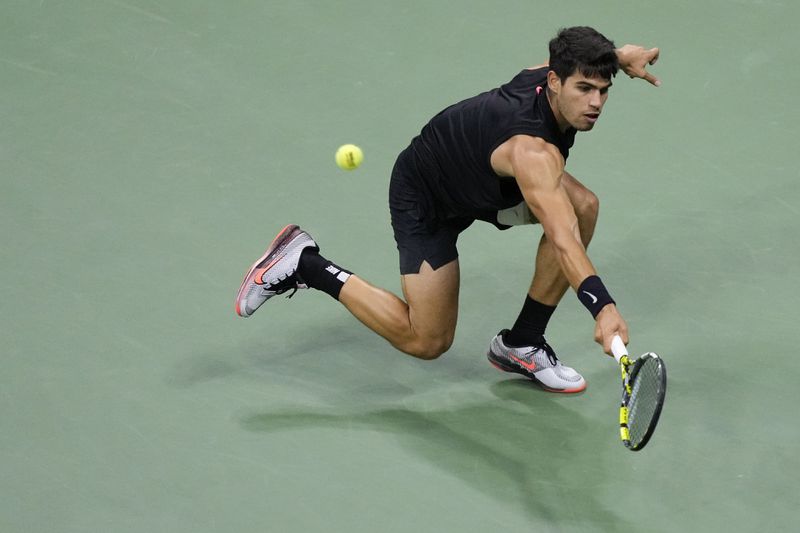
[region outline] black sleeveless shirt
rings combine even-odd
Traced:
[[[548,67],[538,69],[523,70],[509,82],[497,88],[449,106],[431,119],[401,157],[411,157],[410,163],[416,170],[410,177],[423,197],[418,208],[424,218],[446,219],[456,217],[481,218],[481,214],[517,205],[523,198],[514,177],[499,177],[491,167],[490,158],[493,150],[514,135],[525,134],[540,138],[557,147],[566,161],[576,132],[572,127],[561,134],[546,95],[546,84]]]

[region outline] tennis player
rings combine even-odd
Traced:
[[[561,363],[543,337],[550,317],[569,286],[595,319],[594,338],[610,354],[611,339],[618,333],[627,344],[628,327],[586,253],[598,216],[598,197],[564,169],[576,133],[591,130],[600,117],[618,68],[630,76],[661,84],[645,67],[656,62],[660,50],[627,45],[615,50],[614,43],[590,27],[563,28],[549,43],[549,64],[523,70],[505,85],[452,105],[433,117],[398,157],[391,176],[389,199],[392,225],[397,246],[404,299],[374,285],[320,255],[318,245],[309,234],[295,225],[286,226],[248,272],[237,295],[236,312],[247,318],[272,296],[294,289],[316,288],[338,300],[359,320],[403,352],[422,359],[436,359],[451,347],[456,327],[460,278],[457,245],[458,235],[476,220],[488,221],[503,230],[520,224],[541,223],[544,233],[539,243],[532,282],[516,322],[491,339],[487,356],[492,364],[503,370],[523,374],[549,391],[571,393],[584,390],[587,382],[577,371]]]

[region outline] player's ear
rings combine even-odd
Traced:
[[[549,70],[547,76],[548,87],[551,93],[556,94],[560,93],[561,85],[561,80],[557,74],[553,70]]]

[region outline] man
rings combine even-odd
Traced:
[[[491,341],[487,357],[499,369],[523,374],[552,392],[582,392],[587,383],[575,370],[562,364],[544,338],[545,328],[556,306],[570,285],[596,320],[594,338],[608,354],[614,334],[628,342],[628,327],[585,253],[597,220],[598,201],[595,195],[563,169],[576,132],[591,130],[599,117],[618,67],[631,77],[640,77],[658,86],[660,82],[644,69],[658,59],[658,50],[626,45],[620,49],[591,27],[574,27],[561,30],[550,43],[550,64],[524,70],[504,86],[452,105],[435,116],[399,156],[393,170],[390,187],[390,212],[400,258],[401,281],[405,300],[375,286],[321,256],[312,236],[293,224],[284,228],[248,272],[237,295],[236,310],[241,317],[251,316],[268,298],[292,289],[313,287],[337,299],[359,320],[403,352],[424,359],[436,359],[452,345],[456,325],[459,287],[457,235],[477,219],[491,222],[502,229],[522,223],[541,223],[544,232],[538,248],[534,276],[520,315],[511,329],[502,331]]]

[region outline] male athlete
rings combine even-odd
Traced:
[[[661,83],[644,69],[658,59],[658,50],[629,45],[616,50],[613,43],[590,27],[563,28],[549,44],[550,64],[524,70],[505,85],[450,106],[435,116],[397,159],[391,177],[389,197],[391,219],[398,250],[404,300],[370,283],[322,257],[313,238],[294,224],[285,227],[247,273],[236,299],[236,313],[248,318],[270,297],[293,289],[313,287],[339,300],[354,316],[401,351],[421,359],[435,359],[451,347],[456,326],[459,288],[458,235],[477,219],[490,222],[502,229],[524,223],[540,223],[545,231],[538,246],[533,279],[519,317],[510,330],[503,330],[491,340],[487,356],[501,370],[523,374],[550,391],[570,393],[585,390],[586,382],[580,374],[560,362],[543,336],[554,309],[570,285],[596,320],[594,338],[608,354],[614,334],[628,342],[628,328],[586,254],[598,215],[598,197],[563,169],[577,131],[590,131],[599,118],[618,69],[656,85]]]

